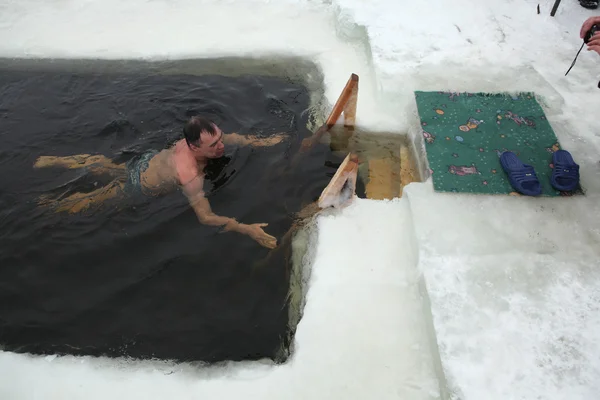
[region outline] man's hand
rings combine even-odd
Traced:
[[[314,136],[312,136],[302,140],[300,150],[301,152],[305,152],[309,150],[313,147],[317,140],[314,139]]]
[[[248,225],[244,224],[243,227],[242,233],[246,234],[256,241],[256,242],[265,247],[271,249],[275,248],[277,244],[276,238],[266,233],[262,228],[269,225],[266,223],[257,223]]]

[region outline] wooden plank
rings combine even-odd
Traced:
[[[358,170],[358,156],[349,152],[346,157],[327,186],[323,191],[318,200],[318,204],[320,208],[325,208],[333,206],[338,207],[343,205],[354,195]],[[343,190],[346,185],[347,187],[347,192]],[[345,198],[344,196],[349,196],[349,198]]]
[[[400,179],[398,171],[393,170],[398,166],[391,157],[385,158],[375,158],[369,160],[369,178],[366,187],[367,198],[377,200],[392,199],[399,196],[398,195],[400,188]]]
[[[358,80],[355,85],[352,87],[350,95],[343,110],[344,120],[344,125],[347,129],[352,130],[354,129],[356,116],[358,95]]]
[[[325,124],[330,128],[335,125],[340,116],[346,107],[347,103],[352,99],[353,95],[356,97],[357,95],[359,78],[357,74],[352,73],[334,106]],[[354,110],[353,112],[354,116],[356,111],[354,106]]]
[[[412,182],[416,182],[418,177],[415,165],[415,159],[410,155],[410,150],[407,146],[403,144],[400,149],[400,191],[399,195],[401,198],[404,187]]]
[[[356,115],[356,108],[358,92],[358,85],[359,79],[358,75],[352,73],[336,102],[325,123],[311,136],[303,140],[301,150],[299,151],[303,152],[309,149],[318,142],[319,142],[322,136],[326,133],[336,124],[342,113],[347,108],[349,116],[349,120],[353,128]]]

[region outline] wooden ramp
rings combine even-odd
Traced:
[[[391,199],[402,196],[403,187],[419,180],[414,159],[406,141],[396,134],[366,135],[371,138],[361,143],[362,139],[356,137],[355,132],[356,113],[358,100],[359,77],[355,74],[351,74],[325,123],[311,136],[303,140],[302,147],[293,162],[299,162],[299,156],[320,141],[325,134],[329,132],[331,139],[331,150],[348,153],[329,184],[322,193],[318,201],[319,208],[325,208],[331,206],[341,206],[347,201],[348,189],[354,194],[359,166],[364,165],[363,171],[368,170],[367,174],[360,173],[366,184],[366,190],[367,198],[380,200]],[[382,146],[387,146],[386,151],[374,151],[373,147]],[[343,117],[343,127],[335,124]],[[389,146],[395,147],[393,151],[389,152]],[[364,151],[368,146],[372,149]]]
[[[320,208],[335,207],[339,207],[343,206],[349,202],[355,194],[356,184],[358,169],[358,158],[355,154],[349,153],[344,160],[338,169],[328,185],[324,190],[318,200],[318,204]]]
[[[306,151],[320,141],[323,135],[329,131],[337,122],[343,114],[344,120],[344,126],[347,130],[352,131],[355,125],[358,94],[358,90],[359,76],[353,73],[348,80],[325,123],[310,137],[303,140],[302,151]]]
[[[412,182],[418,182],[418,175],[415,167],[415,163],[409,148],[404,143],[399,146],[399,157],[373,157],[368,160],[368,180],[366,186],[366,193],[368,198],[378,200],[391,199],[402,196],[403,188]]]

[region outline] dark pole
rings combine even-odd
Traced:
[[[552,9],[551,14],[552,17],[554,17],[559,5],[561,1],[562,0],[555,0],[555,2]]]

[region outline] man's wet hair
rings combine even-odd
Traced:
[[[204,131],[208,133],[212,136],[216,135],[217,132],[215,124],[210,120],[206,118],[198,116],[192,116],[188,121],[184,127],[183,130],[186,141],[189,147],[192,144],[197,146],[201,143],[200,138],[202,132]]]

